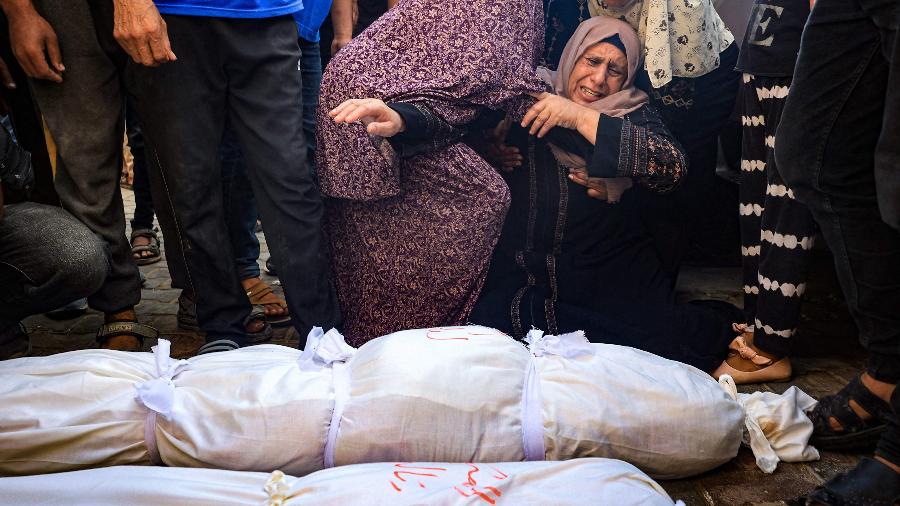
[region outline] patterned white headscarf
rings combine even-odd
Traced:
[[[619,18],[631,24],[638,33],[644,52],[645,67],[654,88],[659,88],[671,81],[672,77],[700,77],[719,67],[721,53],[734,41],[734,37],[720,18],[713,5],[711,0],[632,0],[619,7],[608,6],[604,0],[587,0],[591,16],[603,15]]]

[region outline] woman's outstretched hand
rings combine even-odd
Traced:
[[[522,128],[528,128],[530,134],[541,138],[556,126],[569,129],[577,129],[580,120],[585,108],[566,98],[546,92],[530,94],[538,100],[526,113],[521,123]]]
[[[391,137],[405,130],[405,124],[403,118],[395,111],[389,107],[380,99],[353,99],[345,101],[329,112],[329,116],[337,123],[353,123],[359,121],[365,125],[368,133],[382,137]]]

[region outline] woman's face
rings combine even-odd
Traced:
[[[588,48],[579,56],[569,77],[567,88],[568,98],[581,105],[587,105],[621,90],[627,78],[628,69],[626,55],[617,47],[609,43],[601,42]]]

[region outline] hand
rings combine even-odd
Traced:
[[[507,117],[496,126],[493,130],[486,134],[485,142],[483,146],[484,151],[483,155],[488,162],[506,172],[511,172],[515,168],[521,166],[523,159],[519,149],[514,146],[509,146],[505,143],[507,134],[512,122],[511,118]]]
[[[557,126],[569,129],[576,129],[584,108],[566,98],[545,92],[538,94],[530,94],[538,100],[526,113],[521,123],[522,128],[529,128],[529,133],[540,138],[547,134],[551,129]]]
[[[344,47],[353,39],[349,37],[345,37],[339,38],[335,37],[332,41],[331,48],[331,55],[333,56]]]
[[[345,101],[329,112],[329,116],[337,123],[353,123],[359,121],[366,125],[366,129],[369,134],[385,137],[391,137],[405,130],[405,123],[402,117],[395,111],[389,107],[380,99],[353,99]]]
[[[164,63],[178,60],[171,48],[166,24],[152,0],[114,0],[114,26],[113,35],[118,43],[135,62],[145,66],[154,67]]]
[[[26,74],[31,78],[48,80],[59,83],[63,81],[62,74],[65,70],[61,60],[61,56],[57,37],[55,32],[48,22],[36,12],[29,3],[27,6],[14,10],[8,9],[7,13],[9,21],[10,35],[13,53]],[[3,77],[5,86],[12,88],[9,84],[12,80],[7,81],[8,71]]]
[[[569,174],[569,179],[575,183],[587,187],[587,195],[593,198],[610,203],[617,203],[625,191],[633,186],[633,181],[629,178],[625,177],[611,178],[601,178],[589,177],[585,169],[570,169]]]

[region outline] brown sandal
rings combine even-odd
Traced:
[[[277,305],[284,309],[287,309],[286,301],[276,295],[271,287],[259,278],[255,278],[250,286],[246,288],[246,293],[251,304],[255,306],[262,306],[273,305]],[[285,326],[291,323],[291,314],[285,314],[281,316],[272,316],[266,315],[266,322],[274,326]]]
[[[711,374],[717,379],[724,374],[730,375],[734,380],[736,384],[750,384],[770,382],[784,382],[790,380],[792,373],[791,363],[787,356],[777,360],[762,356],[750,347],[747,340],[752,338],[752,331],[744,324],[733,324],[733,330],[739,334],[732,342],[729,347],[729,357],[738,355],[742,358],[751,361],[757,369],[753,371],[741,371],[728,364],[727,359]]]

